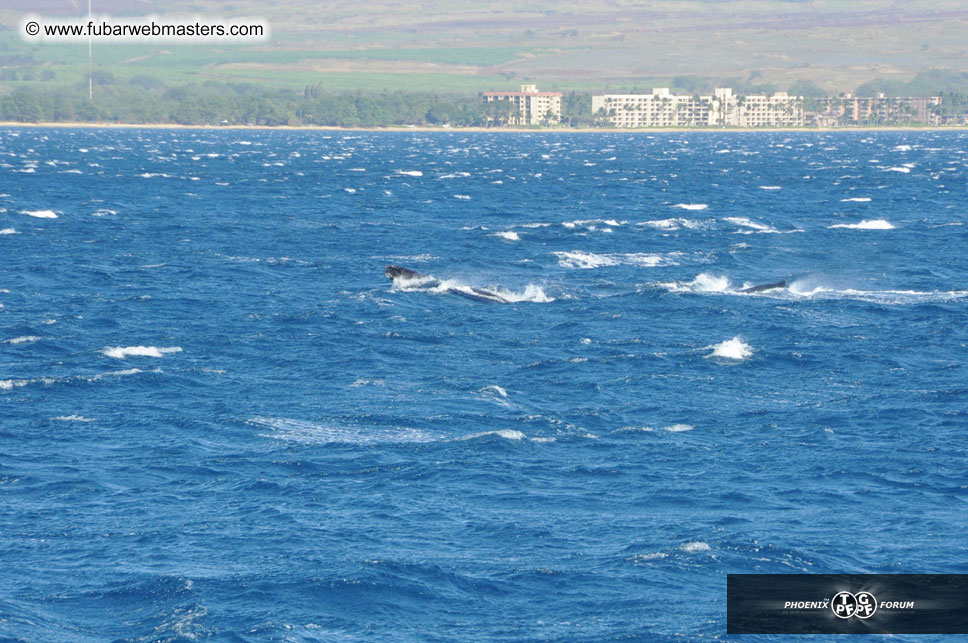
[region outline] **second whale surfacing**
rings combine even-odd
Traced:
[[[416,282],[413,287],[420,289],[432,289],[444,286],[443,282],[436,278],[404,267],[390,264],[385,267],[385,276],[392,280],[411,281]],[[442,291],[447,293],[461,296],[471,300],[502,303],[510,303],[510,300],[491,290],[467,286],[445,286]]]
[[[744,293],[754,293],[777,289],[786,288],[788,283],[784,280],[777,281],[779,282],[756,285],[738,290],[737,292]]]

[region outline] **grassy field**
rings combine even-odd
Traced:
[[[249,14],[269,21],[273,31],[271,42],[257,45],[94,45],[95,67],[107,81],[125,82],[134,78],[151,78],[168,85],[213,80],[263,83],[269,87],[298,89],[319,83],[332,90],[406,90],[469,93],[533,83],[548,89],[614,90],[669,85],[676,76],[695,75],[722,81],[753,79],[785,89],[798,80],[810,80],[834,95],[876,78],[907,80],[920,71],[933,68],[968,69],[968,5],[962,0],[831,0],[723,2],[683,1],[628,2],[621,0],[577,2],[422,2],[403,0],[368,6],[340,0],[322,3],[305,0],[92,0],[95,12],[126,16],[156,13],[233,18]],[[84,82],[87,71],[87,45],[26,44],[14,27],[27,11],[45,16],[85,14],[84,0],[6,0],[0,8],[0,21],[9,27],[0,33],[0,91],[31,83],[70,85]]]

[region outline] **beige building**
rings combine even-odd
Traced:
[[[671,94],[668,88],[654,88],[651,94],[601,95],[592,97],[592,113],[603,118],[613,127],[659,127],[732,126],[750,127],[803,125],[803,102],[801,97],[791,97],[784,93],[778,93],[771,96],[757,95],[738,97],[728,88],[716,88],[711,96]]]
[[[921,123],[935,125],[941,124],[940,107],[942,103],[941,97],[887,97],[883,94],[879,94],[875,97],[854,97],[850,93],[840,97],[819,99],[819,122],[829,125],[870,124],[892,124]]]
[[[654,88],[651,94],[617,94],[592,96],[592,114],[604,116],[609,124],[616,127],[676,127],[714,124],[717,106],[712,96],[691,96],[671,94],[667,88]]]
[[[760,127],[773,127],[804,126],[803,97],[792,97],[785,93],[779,92],[770,96],[764,95],[746,95],[738,98],[738,126],[751,128]]]
[[[536,85],[522,85],[520,92],[483,92],[484,102],[507,101],[513,104],[518,108],[518,112],[509,119],[509,124],[518,125],[556,124],[561,122],[561,102],[562,94],[557,92],[538,92]]]

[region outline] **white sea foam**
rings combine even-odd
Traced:
[[[4,229],[0,229],[0,235],[9,235],[20,234],[18,231],[13,228],[6,228]]]
[[[510,429],[503,429],[501,430],[489,431],[472,434],[458,438],[458,440],[470,440],[490,436],[494,436],[513,441],[519,441],[525,439],[527,436],[523,433],[519,431]]]
[[[689,282],[672,282],[659,284],[671,292],[683,292],[706,293],[714,292],[719,293],[728,291],[731,286],[730,279],[724,276],[707,273],[701,273]]]
[[[886,169],[885,171],[891,171],[901,173],[908,173],[910,172],[910,168],[901,166],[902,167],[891,167]]]
[[[456,279],[439,280],[431,275],[425,275],[420,277],[410,279],[398,277],[393,279],[392,289],[407,292],[429,292],[435,294],[463,293],[472,297],[481,297],[480,293],[475,292],[475,288]],[[501,287],[490,287],[486,290],[507,303],[529,302],[534,303],[548,303],[556,300],[547,295],[541,286],[533,284],[528,284],[523,291],[517,292]],[[496,300],[495,303],[503,303]]]
[[[691,204],[679,203],[672,206],[678,208],[687,210],[696,211],[704,210],[708,208],[708,204]]]
[[[417,170],[398,170],[397,173],[398,175],[414,177],[422,177],[424,172]]]
[[[754,221],[746,217],[727,217],[723,220],[744,228],[749,228],[749,230],[738,231],[741,234],[765,233],[778,234],[783,234],[793,232],[803,232],[799,230],[781,231],[769,225]]]
[[[336,443],[365,445],[370,444],[394,443],[429,442],[441,439],[417,429],[403,427],[388,429],[380,429],[360,427],[335,426],[297,419],[262,417],[257,416],[247,420],[247,424],[268,428],[274,432],[261,436],[269,438],[305,444],[321,444]]]
[[[870,202],[872,198],[866,197],[852,197],[850,198],[846,198],[839,200],[842,202]]]
[[[690,425],[681,423],[668,426],[663,428],[665,431],[674,433],[691,431],[695,428]]]
[[[617,429],[612,433],[625,433],[648,432],[654,432],[658,430],[674,433],[685,432],[695,429],[692,425],[684,424],[677,424],[671,425],[657,429],[653,427],[644,426],[642,427],[628,426]]]
[[[683,543],[679,547],[679,549],[687,553],[695,553],[706,552],[711,550],[710,546],[705,542],[698,541],[694,542]]]
[[[578,220],[562,222],[562,225],[567,228],[572,229],[580,226],[593,230],[597,229],[597,226],[619,227],[628,222],[624,221],[618,221],[614,219],[585,219],[583,220]]]
[[[662,230],[673,231],[681,228],[685,228],[693,230],[697,230],[706,228],[710,225],[710,221],[706,220],[694,220],[682,218],[667,218],[669,219],[654,220],[642,222],[635,225],[642,226],[650,226]]]
[[[760,189],[768,191],[774,191],[781,190],[783,186],[776,186],[769,185],[765,186],[759,186]]]
[[[95,419],[82,416],[74,414],[67,416],[58,416],[50,419],[55,421],[78,422],[88,423],[96,421]]]
[[[716,357],[729,360],[740,361],[747,359],[753,355],[753,349],[738,336],[718,344],[705,347],[707,349],[712,349],[713,352],[706,357]]]
[[[460,200],[469,200],[472,198],[468,195],[458,194],[454,194],[453,197]]]
[[[521,239],[518,233],[513,231],[501,231],[492,235],[510,241],[520,241]]]
[[[888,230],[893,229],[896,227],[889,222],[883,219],[877,219],[875,220],[864,220],[859,223],[853,224],[836,224],[827,227],[831,229],[842,228],[847,229],[870,230]]]
[[[51,210],[47,209],[45,210],[36,210],[32,211],[26,210],[22,210],[21,213],[22,214],[36,218],[41,218],[54,219],[58,218],[58,214]]]
[[[141,346],[131,346],[127,347],[105,347],[101,352],[109,357],[120,359],[135,356],[154,357],[159,358],[167,354],[175,353],[183,351],[180,347],[169,347]]]
[[[36,336],[21,336],[19,337],[3,340],[4,343],[14,344],[18,344],[37,341],[43,338]]]
[[[634,563],[638,563],[644,561],[664,559],[668,557],[668,553],[662,552],[651,552],[653,553],[639,554],[635,554],[625,559]]]
[[[582,251],[557,251],[553,253],[558,259],[560,267],[583,269],[593,269],[603,267],[622,265],[630,265],[644,267],[674,266],[679,264],[674,260],[680,253],[657,254],[643,253],[619,253],[599,254]]]
[[[507,391],[503,387],[496,385],[490,385],[483,388],[482,392],[492,391],[495,392],[503,398],[507,398]]]

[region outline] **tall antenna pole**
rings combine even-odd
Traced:
[[[89,101],[93,101],[93,76],[92,53],[92,36],[90,32],[88,41],[89,47]],[[89,24],[91,20],[91,0],[88,0],[88,12]]]

